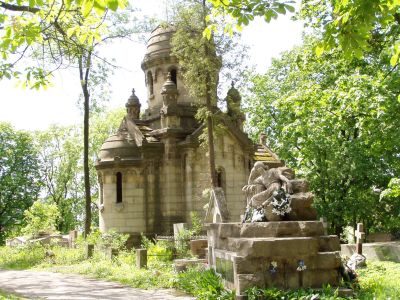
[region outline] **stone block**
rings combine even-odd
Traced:
[[[139,269],[148,267],[147,266],[147,249],[136,249],[136,267]]]
[[[188,267],[192,267],[198,265],[203,265],[207,263],[208,262],[204,259],[175,259],[173,262],[174,268],[176,272],[182,272],[186,270],[187,270]]]
[[[199,258],[205,258],[206,251],[205,251],[208,246],[208,240],[206,239],[199,239],[195,240],[191,240],[190,242],[190,246],[191,254]]]
[[[306,209],[310,207],[313,202],[314,195],[312,193],[308,192],[302,192],[298,193],[290,195],[292,209]]]
[[[240,295],[244,294],[245,290],[254,286],[257,286],[262,287],[264,283],[262,279],[263,278],[261,278],[254,274],[237,274],[236,279],[235,277],[236,292],[239,296]]]
[[[119,253],[118,249],[112,248],[107,248],[106,251],[106,257],[110,259],[113,259],[118,256],[118,251]]]
[[[239,256],[264,257],[279,257],[304,256],[315,255],[318,251],[318,239],[310,237],[295,237],[291,238],[228,238],[228,251],[237,252]]]
[[[329,235],[327,236],[323,236],[319,237],[318,241],[319,243],[319,251],[322,252],[326,252],[339,251],[341,250],[339,237],[335,235]]]
[[[291,184],[292,184],[292,188],[294,193],[305,193],[309,191],[309,184],[307,180],[301,179],[292,179],[294,180],[290,180]]]
[[[306,287],[318,288],[328,284],[332,286],[338,286],[340,282],[340,277],[338,269],[329,270],[307,270],[303,272],[303,286]]]
[[[94,249],[94,245],[92,244],[86,244],[85,247],[85,258],[88,259],[92,257],[93,257]]]

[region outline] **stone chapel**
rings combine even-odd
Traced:
[[[209,187],[207,148],[199,144],[199,137],[205,127],[195,119],[196,110],[202,99],[193,99],[185,88],[178,61],[171,54],[170,40],[174,29],[158,27],[152,32],[147,45],[147,50],[141,66],[145,74],[145,83],[148,91],[147,100],[148,108],[140,115],[140,102],[134,91],[125,105],[127,112],[117,132],[106,140],[101,148],[96,165],[100,188],[100,230],[104,232],[112,229],[124,233],[129,233],[135,242],[142,233],[148,235],[172,233],[174,223],[190,222],[190,212],[195,211],[202,217],[205,213],[203,207],[209,200],[203,196],[203,191]],[[219,134],[215,140],[215,151],[218,185],[223,188],[228,208],[232,221],[239,221],[245,209],[246,203],[242,188],[246,183],[251,168],[255,160],[264,161],[271,166],[281,166],[283,162],[262,143],[258,145],[253,143],[243,131],[244,114],[240,110],[241,97],[238,91],[232,86],[227,95],[227,113],[222,112],[215,106],[215,113],[222,115],[223,134]]]

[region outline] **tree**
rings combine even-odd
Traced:
[[[63,127],[55,125],[51,125],[49,129],[36,133],[35,137],[37,145],[40,161],[43,184],[42,193],[44,202],[56,205],[60,214],[55,226],[59,232],[67,232],[75,228],[79,223],[80,215],[82,215],[82,203],[81,199],[83,198],[81,179],[82,168],[81,155],[82,151],[81,136],[81,128],[74,126]]]
[[[342,49],[347,59],[354,57],[361,58],[364,54],[374,47],[376,35],[383,37],[385,44],[385,51],[391,53],[391,65],[396,66],[400,53],[400,45],[399,34],[400,16],[399,12],[400,2],[395,0],[376,0],[372,1],[358,0],[324,0],[320,1],[302,0],[300,17],[306,20],[306,26],[317,28],[323,33],[324,39],[314,47],[319,55],[323,52],[335,48]],[[277,18],[279,14],[284,14],[295,11],[292,5],[295,1],[279,0],[249,0],[245,1],[235,0],[208,0],[213,6],[213,16],[227,14],[233,18],[234,22],[239,28],[243,25],[247,25],[257,16],[261,16],[268,22]],[[233,25],[228,23],[225,30],[232,31]]]
[[[41,232],[52,233],[56,232],[56,226],[57,220],[60,216],[57,205],[53,204],[48,204],[37,201],[28,209],[24,213],[26,225],[22,230],[24,234],[29,235],[35,236]]]
[[[370,229],[379,229],[380,225],[379,217],[385,206],[373,189],[386,187],[391,177],[399,175],[400,135],[398,129],[398,115],[400,111],[400,103],[397,99],[399,92],[399,75],[387,65],[388,57],[375,52],[370,52],[368,58],[361,60],[355,59],[350,61],[342,56],[342,52],[338,51],[325,52],[320,59],[315,57],[314,50],[320,40],[313,38],[307,38],[304,45],[283,54],[281,58],[274,60],[270,69],[263,75],[255,75],[250,78],[253,84],[247,103],[249,109],[250,123],[255,135],[260,132],[266,132],[270,144],[286,162],[308,178],[316,195],[315,205],[319,213],[328,218],[335,233],[341,233],[343,226],[356,224],[361,221]]]
[[[82,126],[77,125],[64,127],[52,125],[49,129],[36,133],[35,137],[39,154],[43,184],[41,192],[41,201],[48,204],[55,204],[60,212],[60,216],[57,220],[56,225],[57,230],[64,233],[69,231],[78,227],[82,227],[85,214],[85,199],[83,173],[83,167],[82,150],[83,146],[81,142],[83,134]],[[95,113],[91,116],[90,123],[89,157],[94,158],[89,160],[91,189],[91,194],[94,202],[98,196],[97,179],[96,172],[94,168],[94,160],[98,153],[103,142],[111,133],[116,131],[124,114],[124,109],[118,109],[109,112],[103,111]],[[96,225],[97,218],[92,219],[92,224]]]
[[[4,242],[5,238],[12,229],[23,224],[23,212],[30,207],[38,197],[40,186],[40,181],[39,166],[36,149],[33,145],[32,138],[28,133],[13,129],[12,126],[6,123],[0,123],[0,243]]]
[[[24,77],[27,85],[36,88],[47,85],[54,68],[48,66],[38,59],[30,60],[21,71],[16,67],[23,57],[35,58],[33,54],[39,45],[42,50],[57,53],[62,49],[58,45],[76,46],[75,41],[70,37],[75,36],[81,43],[86,41],[90,45],[92,40],[100,39],[103,28],[92,26],[101,22],[108,8],[114,11],[118,8],[124,8],[127,2],[123,0],[73,0],[69,1],[51,0],[17,0],[0,1],[0,6],[2,10],[0,14],[0,28],[2,32],[0,42],[0,52],[2,60],[0,64],[0,79],[13,77],[17,78]],[[69,25],[71,20],[78,14],[82,16],[79,28],[73,31]]]
[[[206,5],[205,1],[183,1],[176,9],[176,14],[173,23],[176,30],[171,41],[173,54],[178,59],[181,72],[190,95],[205,102],[204,106],[199,108],[197,116],[199,120],[205,123],[207,132],[205,141],[207,145],[209,154],[208,157],[210,180],[210,185],[212,189],[218,187],[215,166],[214,137],[217,120],[216,110],[218,101],[218,89],[220,82],[220,76],[221,67],[225,71],[229,68],[229,73],[226,77],[232,80],[232,76],[238,75],[244,55],[237,54],[244,48],[239,46],[233,38],[215,34],[209,38],[203,35],[205,28],[210,25],[207,16],[209,9]],[[217,26],[217,23],[213,23],[212,26]],[[236,48],[237,52],[232,50]]]

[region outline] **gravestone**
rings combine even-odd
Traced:
[[[109,247],[109,248],[106,249],[106,257],[112,260],[113,259],[118,256],[119,251],[118,249]]]
[[[94,245],[92,244],[86,244],[85,251],[85,258],[88,259],[92,257],[93,257],[94,247]]]
[[[136,265],[138,269],[145,268],[147,267],[147,249],[136,249]]]
[[[71,248],[75,248],[76,246],[76,242],[78,235],[78,234],[77,230],[73,230],[69,232],[69,247]]]
[[[362,244],[365,238],[365,234],[363,225],[362,223],[358,223],[357,225],[357,229],[355,233],[356,239],[356,248],[357,254],[361,254],[362,256]]]

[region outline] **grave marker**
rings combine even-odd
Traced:
[[[365,234],[362,222],[357,224],[357,229],[355,233],[356,239],[356,250],[357,254],[362,254],[362,243],[365,237]]]

